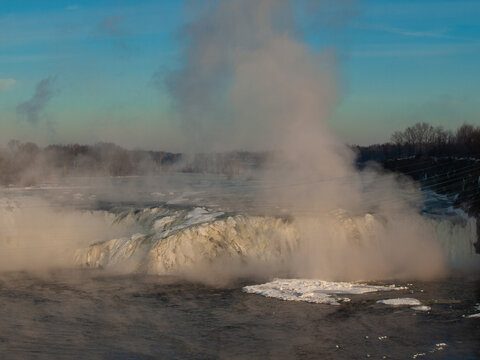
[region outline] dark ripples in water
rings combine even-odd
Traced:
[[[9,273],[0,276],[0,354],[2,359],[262,359],[365,359],[369,355],[373,358],[409,359],[416,354],[425,353],[427,359],[480,359],[480,319],[466,319],[462,315],[474,312],[474,305],[480,301],[480,281],[462,278],[430,283],[415,283],[410,290],[354,296],[351,303],[335,306],[279,301],[241,292],[241,286],[228,289],[219,289],[153,276],[108,276],[97,271],[62,271],[39,276],[23,273]],[[393,308],[375,303],[378,298],[413,296],[432,305],[431,313],[416,312],[408,308]],[[438,343],[446,343],[444,350],[432,352]]]

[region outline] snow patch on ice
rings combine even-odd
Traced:
[[[351,300],[337,295],[357,294],[361,294],[380,291],[388,291],[406,289],[394,285],[386,286],[378,286],[358,283],[340,282],[333,282],[309,279],[276,279],[271,282],[259,285],[247,286],[243,288],[243,292],[251,293],[283,300],[294,301],[303,301],[305,302],[338,305],[342,302],[347,302]]]

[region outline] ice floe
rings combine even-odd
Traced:
[[[388,291],[406,289],[395,285],[385,286],[380,286],[357,283],[343,282],[333,282],[309,279],[276,279],[271,282],[263,284],[243,287],[243,291],[268,297],[284,300],[337,305],[341,302],[347,302],[351,299],[340,296],[351,294],[362,294],[380,291]]]
[[[467,318],[480,318],[480,313],[475,313],[477,314],[473,314],[465,316]]]
[[[388,299],[378,300],[377,303],[379,303],[392,306],[421,306],[421,302],[419,300],[412,298],[391,298],[393,299]]]
[[[432,354],[436,352],[446,350],[444,349],[448,346],[446,343],[442,342],[440,343],[438,343],[434,346],[436,347],[429,351],[428,352],[428,353]],[[427,352],[422,352],[421,353],[417,353],[412,356],[413,359],[416,359],[421,357],[425,357],[428,355]]]

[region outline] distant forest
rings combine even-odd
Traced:
[[[149,175],[170,171],[220,173],[231,177],[262,166],[270,154],[239,151],[208,154],[197,154],[191,157],[186,157],[182,154],[160,151],[128,150],[111,143],[99,143],[93,146],[73,144],[67,145],[52,145],[42,148],[31,142],[23,143],[12,139],[5,148],[0,147],[0,185],[18,185],[29,186],[53,179],[71,176],[118,176]]]
[[[188,158],[181,154],[161,151],[128,150],[111,143],[100,143],[91,146],[74,144],[66,145],[50,145],[44,148],[30,142],[23,143],[12,139],[5,147],[0,147],[0,185],[33,185],[54,178],[72,176],[118,176],[145,175],[168,171],[218,173],[233,177],[262,167],[275,154],[267,152],[234,151],[223,153],[199,154]],[[480,127],[464,124],[455,131],[446,130],[441,127],[434,127],[426,123],[418,123],[404,130],[393,133],[389,143],[366,146],[351,146],[357,154],[357,161],[360,166],[369,161],[376,161],[393,170],[389,164],[389,160],[398,159],[444,157],[459,158],[480,158]]]
[[[461,208],[470,215],[478,218],[478,233],[480,239],[480,128],[467,124],[462,125],[455,131],[445,130],[441,127],[434,127],[426,123],[418,123],[402,131],[398,131],[393,134],[389,143],[364,147],[354,147],[358,154],[357,163],[361,169],[369,160],[379,162],[385,170],[401,173],[419,182],[423,190],[429,190],[452,197],[456,206]],[[480,242],[476,251],[480,252]]]
[[[23,143],[12,139],[5,148],[0,148],[0,185],[16,184],[25,185],[33,185],[39,182],[47,180],[53,177],[78,176],[121,176],[137,174],[145,174],[161,170],[166,170],[180,159],[181,155],[172,153],[157,151],[127,150],[110,143],[101,143],[91,146],[74,144],[70,145],[52,145],[42,148],[31,142]]]
[[[422,122],[406,128],[404,131],[397,131],[392,134],[390,143],[378,144],[367,146],[353,146],[354,150],[358,153],[358,160],[360,163],[372,160],[383,163],[388,160],[412,157],[426,157],[424,156],[437,157],[480,158],[480,128],[469,124],[465,124],[461,126],[455,131],[447,130],[440,126],[435,127],[429,124]]]

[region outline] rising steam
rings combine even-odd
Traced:
[[[250,217],[246,215],[210,214],[207,210],[145,209],[128,214],[146,225],[138,235],[131,228],[108,229],[113,218],[97,218],[101,212],[76,216],[74,212],[49,210],[38,212],[27,210],[6,213],[3,239],[17,238],[15,244],[33,241],[41,251],[25,253],[25,259],[10,259],[7,254],[0,259],[8,269],[35,259],[42,265],[44,259],[60,259],[52,265],[66,265],[62,259],[72,259],[75,248],[86,247],[86,251],[76,255],[81,265],[106,267],[113,262],[117,268],[132,260],[136,261],[132,269],[163,274],[174,269],[177,274],[185,273],[185,264],[196,280],[209,282],[219,274],[232,278],[243,276],[269,277],[284,274],[333,280],[356,280],[431,277],[443,272],[443,257],[431,223],[421,216],[409,199],[420,199],[418,188],[406,181],[383,175],[373,169],[357,172],[352,151],[329,131],[328,119],[338,96],[335,52],[331,49],[316,50],[303,41],[295,20],[302,9],[315,10],[315,15],[323,19],[330,15],[330,2],[279,0],[228,0],[209,3],[181,33],[185,46],[182,56],[182,66],[168,75],[166,84],[184,124],[185,151],[254,150],[274,150],[276,155],[262,175],[262,192],[256,201],[265,204],[264,211],[267,215],[289,215],[281,216]],[[38,114],[53,96],[48,90],[43,96],[37,95],[20,109],[38,122]],[[341,2],[347,7],[343,12],[337,0],[333,19],[338,19],[338,14],[350,12],[351,2]],[[62,239],[62,245],[49,246],[54,239]],[[49,224],[59,225],[57,234]],[[50,89],[44,85],[37,93]]]
[[[114,237],[126,232],[128,225],[112,226],[113,216],[103,212],[82,212],[63,206],[55,205],[38,197],[24,197],[20,196],[13,199],[5,198],[0,199],[0,272],[5,271],[38,270],[72,266],[75,250],[97,241]]]
[[[216,2],[184,29],[182,34],[186,45],[183,55],[184,67],[168,76],[167,84],[182,117],[191,150],[265,149],[278,151],[278,158],[265,176],[266,183],[273,183],[272,188],[265,188],[264,199],[277,208],[283,208],[293,215],[301,233],[303,250],[294,267],[301,275],[335,278],[371,278],[405,276],[422,277],[434,275],[442,271],[442,258],[431,228],[405,198],[396,180],[367,171],[360,175],[354,168],[354,154],[331,133],[328,127],[328,119],[337,98],[335,55],[331,49],[318,51],[302,41],[295,19],[304,6],[321,11],[315,15],[325,18],[330,2],[321,2],[322,6],[312,7],[312,3],[283,0],[231,0]],[[369,232],[370,241],[363,241],[362,246],[353,246],[352,241],[342,237],[338,221],[332,219],[332,211],[340,208],[352,218],[370,213],[377,219]],[[405,182],[402,187],[410,187],[409,195],[417,191]],[[343,2],[346,9],[352,6],[352,2]]]
[[[28,122],[35,125],[39,122],[40,117],[43,110],[48,104],[56,94],[55,86],[56,80],[56,76],[50,76],[44,79],[43,79],[37,83],[34,93],[30,99],[22,103],[17,106],[17,111],[21,114],[25,115]]]

